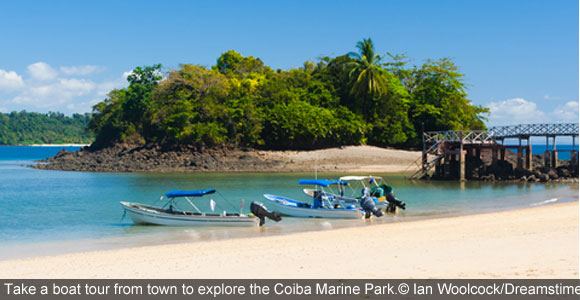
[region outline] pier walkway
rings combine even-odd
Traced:
[[[505,160],[506,149],[517,149],[517,167],[533,170],[531,137],[546,137],[546,150],[544,154],[544,166],[556,168],[558,163],[558,152],[571,152],[571,161],[578,162],[578,153],[576,149],[576,138],[579,134],[579,123],[557,123],[555,124],[532,124],[508,126],[500,126],[492,127],[487,130],[453,131],[432,131],[423,133],[423,148],[420,169],[410,177],[414,179],[423,177],[435,167],[442,177],[456,177],[460,180],[466,180],[466,161],[472,158],[481,158],[481,149],[491,149],[493,163],[499,160]],[[556,149],[556,137],[572,137],[572,150]],[[505,139],[517,139],[518,145],[504,145]],[[449,169],[454,165],[458,165],[458,172],[453,172]],[[550,150],[549,143],[552,138],[552,147]]]

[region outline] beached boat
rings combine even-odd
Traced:
[[[338,179],[333,181],[340,182],[335,190],[332,189],[322,190],[322,197],[332,199],[335,201],[341,201],[345,203],[359,203],[362,197],[364,188],[369,188],[369,194],[378,206],[389,212],[394,212],[397,208],[406,209],[406,204],[398,199],[394,196],[393,187],[385,183],[382,177],[369,175],[370,176],[343,176]],[[314,198],[314,196],[316,189],[304,189],[304,193]]]
[[[322,190],[314,190],[312,197],[313,203],[303,202],[280,196],[265,194],[264,196],[274,211],[279,212],[284,215],[299,217],[334,218],[362,218],[364,212],[356,202],[352,203],[346,203],[336,199],[334,194],[324,192],[324,188],[337,185],[345,184],[347,183],[333,180],[300,179],[298,184],[305,185],[313,185]]]
[[[169,225],[170,226],[250,226],[263,225],[265,216],[277,221],[280,220],[279,215],[260,209],[260,203],[251,203],[251,209],[253,214],[247,215],[240,212],[236,213],[226,212],[225,210],[221,213],[213,213],[202,212],[189,197],[195,197],[199,198],[217,192],[215,189],[180,191],[170,191],[166,193],[167,200],[164,205],[160,207],[138,203],[124,202],[120,202],[125,211],[131,218],[135,224]],[[196,211],[183,210],[179,209],[179,202],[184,202],[179,200],[184,200]],[[213,199],[210,199],[210,207],[214,210],[216,203]]]
[[[336,180],[299,179],[299,184],[304,185],[314,185],[316,188],[304,188],[303,191],[306,195],[315,198],[320,195],[321,200],[327,202],[329,205],[334,204],[358,204],[360,199],[361,198],[357,199],[353,197],[344,196],[344,191],[346,190],[346,186],[350,183],[346,182],[348,181]]]
[[[316,189],[303,189],[304,193],[312,197],[314,197],[317,192],[320,193],[323,199],[329,199],[335,202],[352,203],[360,203],[365,188],[369,188],[369,194],[377,205],[378,207],[387,212],[395,212],[397,208],[406,209],[406,204],[395,197],[392,187],[384,182],[381,176],[344,176],[330,182],[336,182],[336,189],[327,188],[323,189],[327,186],[322,186],[320,190]]]
[[[271,208],[275,211],[287,216],[313,218],[330,218],[353,219],[359,219],[363,218],[365,214],[363,210],[359,207],[352,205],[345,207],[340,207],[336,208],[332,207],[315,207],[311,204],[280,196],[268,194],[264,194],[264,197]]]

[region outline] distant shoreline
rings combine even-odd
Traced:
[[[65,147],[81,147],[90,146],[90,144],[19,144],[17,145],[1,145],[4,146],[22,146],[41,147],[56,147],[60,146]]]

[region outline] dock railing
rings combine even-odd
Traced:
[[[427,144],[446,142],[469,144],[486,144],[493,143],[497,140],[508,138],[514,138],[538,136],[554,137],[555,136],[569,136],[574,137],[579,135],[579,123],[557,123],[555,124],[529,124],[506,126],[498,126],[492,127],[487,130],[444,131],[428,131],[423,133],[424,141]]]
[[[567,151],[556,149],[556,137],[563,137],[567,136],[572,138],[571,161],[577,161],[576,138],[579,134],[579,123],[555,123],[553,124],[528,124],[490,127],[486,130],[444,131],[428,131],[423,133],[423,150],[420,169],[410,178],[419,178],[425,176],[432,169],[438,165],[443,165],[446,174],[452,161],[458,161],[459,169],[457,173],[460,180],[464,180],[467,166],[466,157],[480,157],[481,149],[490,149],[492,161],[505,160],[506,149],[517,149],[517,168],[533,169],[531,137],[546,137],[545,166],[557,167],[558,163],[557,155],[558,151]],[[504,145],[504,139],[518,138],[517,146]],[[429,155],[433,156],[434,147],[439,150],[433,159],[429,159]],[[549,139],[552,139],[552,150],[549,149]]]

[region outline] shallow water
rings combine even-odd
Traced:
[[[280,223],[268,222],[264,228],[215,228],[140,226],[133,225],[128,217],[123,218],[123,212],[118,201],[153,203],[168,190],[216,188],[219,192],[211,196],[219,205],[218,210],[238,211],[243,200],[243,211],[248,213],[251,200],[263,201],[262,194],[267,193],[281,195],[300,200],[308,200],[297,183],[299,178],[312,178],[313,174],[149,174],[123,173],[91,173],[39,170],[25,167],[38,159],[49,157],[59,151],[62,147],[9,147],[0,147],[0,249],[0,259],[93,250],[173,243],[283,234],[305,231],[369,225],[388,222],[395,222],[514,209],[565,202],[578,201],[578,184],[555,184],[459,182],[430,182],[405,180],[403,175],[381,174],[390,185],[394,186],[397,197],[407,203],[407,210],[395,217],[391,216],[368,221],[358,220],[335,220],[284,218]],[[200,198],[197,203],[201,209],[209,209],[209,198]],[[336,178],[344,174],[318,174],[318,178]],[[79,149],[70,146],[69,150]]]

